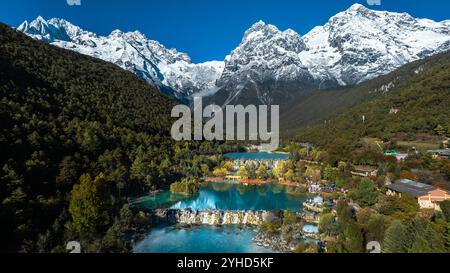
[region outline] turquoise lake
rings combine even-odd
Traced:
[[[288,155],[284,154],[270,153],[263,152],[253,153],[245,152],[241,152],[239,153],[229,153],[224,155],[224,157],[233,160],[284,160],[288,159]]]
[[[197,195],[190,197],[175,195],[165,192],[136,199],[133,205],[141,209],[170,208],[179,209],[190,208],[194,210],[259,210],[288,209],[292,211],[301,211],[303,202],[308,198],[306,194],[296,192],[296,188],[277,185],[263,185],[259,186],[253,185],[248,186],[225,182],[212,182],[204,184]],[[201,226],[189,228],[178,228],[174,226],[154,227],[143,240],[134,245],[133,251],[137,253],[266,253],[274,251],[256,245],[252,240],[256,233],[252,228],[231,225],[222,227],[208,226]]]
[[[240,229],[234,226],[220,227],[200,226],[186,229],[178,229],[174,227],[170,227],[154,228],[148,236],[142,241],[136,244],[134,248],[134,253],[268,253],[273,251],[256,245],[252,240],[256,232],[249,228]]]
[[[189,197],[168,192],[161,193],[140,198],[134,201],[133,205],[139,208],[144,209],[166,208],[181,209],[191,208],[193,210],[270,210],[279,209],[295,211],[301,210],[302,204],[308,197],[304,194],[298,192],[298,188],[279,185],[247,185],[224,182],[210,182],[203,185],[197,195]]]

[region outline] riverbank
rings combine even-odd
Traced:
[[[290,181],[281,181],[273,179],[272,180],[250,179],[240,179],[234,180],[228,179],[228,180],[224,177],[204,177],[203,180],[205,182],[217,182],[222,183],[226,182],[227,183],[255,185],[270,185],[268,184],[287,186],[291,187],[295,187],[307,189],[308,185],[305,183],[296,182]]]
[[[296,252],[299,245],[306,245],[307,243],[314,242],[317,246],[320,238],[320,234],[316,225],[312,225],[302,220],[292,224],[284,224],[277,228],[277,231],[272,230],[268,230],[261,226],[259,229],[257,234],[253,240],[258,245],[263,247],[272,249],[279,252],[287,253],[291,253]]]

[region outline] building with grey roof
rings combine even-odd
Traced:
[[[398,193],[406,193],[412,196],[417,197],[423,196],[436,189],[434,186],[417,182],[407,179],[400,179],[394,183],[387,186],[387,188],[393,192]]]
[[[436,187],[427,184],[421,183],[407,179],[400,179],[394,183],[386,186],[388,187],[387,195],[394,196],[400,196],[403,194],[407,194],[415,197],[418,201],[420,208],[424,209],[428,209],[441,210],[440,203],[446,200],[450,200],[450,193],[446,190]]]

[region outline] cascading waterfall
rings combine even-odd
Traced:
[[[176,217],[178,223],[182,224],[191,225],[234,225],[238,224],[255,225],[260,225],[263,221],[264,217],[264,211],[224,211],[216,210],[200,211],[196,211],[188,209],[183,210],[179,210]]]

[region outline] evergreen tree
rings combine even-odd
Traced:
[[[90,234],[94,234],[98,231],[100,227],[105,226],[109,223],[109,218],[110,200],[107,191],[103,173],[93,179],[87,174],[81,176],[79,184],[75,185],[71,193],[69,208],[69,211],[73,221],[69,224],[69,229],[79,236],[82,237],[89,236]]]
[[[410,243],[407,232],[407,228],[398,220],[394,220],[386,231],[383,244],[383,252],[390,253],[406,253],[410,247]]]
[[[378,191],[373,181],[367,178],[363,178],[355,190],[350,193],[350,196],[355,199],[356,202],[362,206],[365,207],[374,205],[377,202],[378,198]]]
[[[343,249],[347,252],[352,253],[360,253],[364,252],[364,248],[363,243],[364,243],[362,231],[355,219],[352,210],[349,206],[345,200],[340,200],[337,207],[338,219],[339,225],[339,229],[341,232],[339,236],[339,240],[341,241]]]
[[[411,242],[411,246],[409,249],[409,253],[437,253],[445,251],[445,244],[443,236],[435,231],[432,227],[430,222],[424,219],[413,219],[408,226],[408,235]]]

